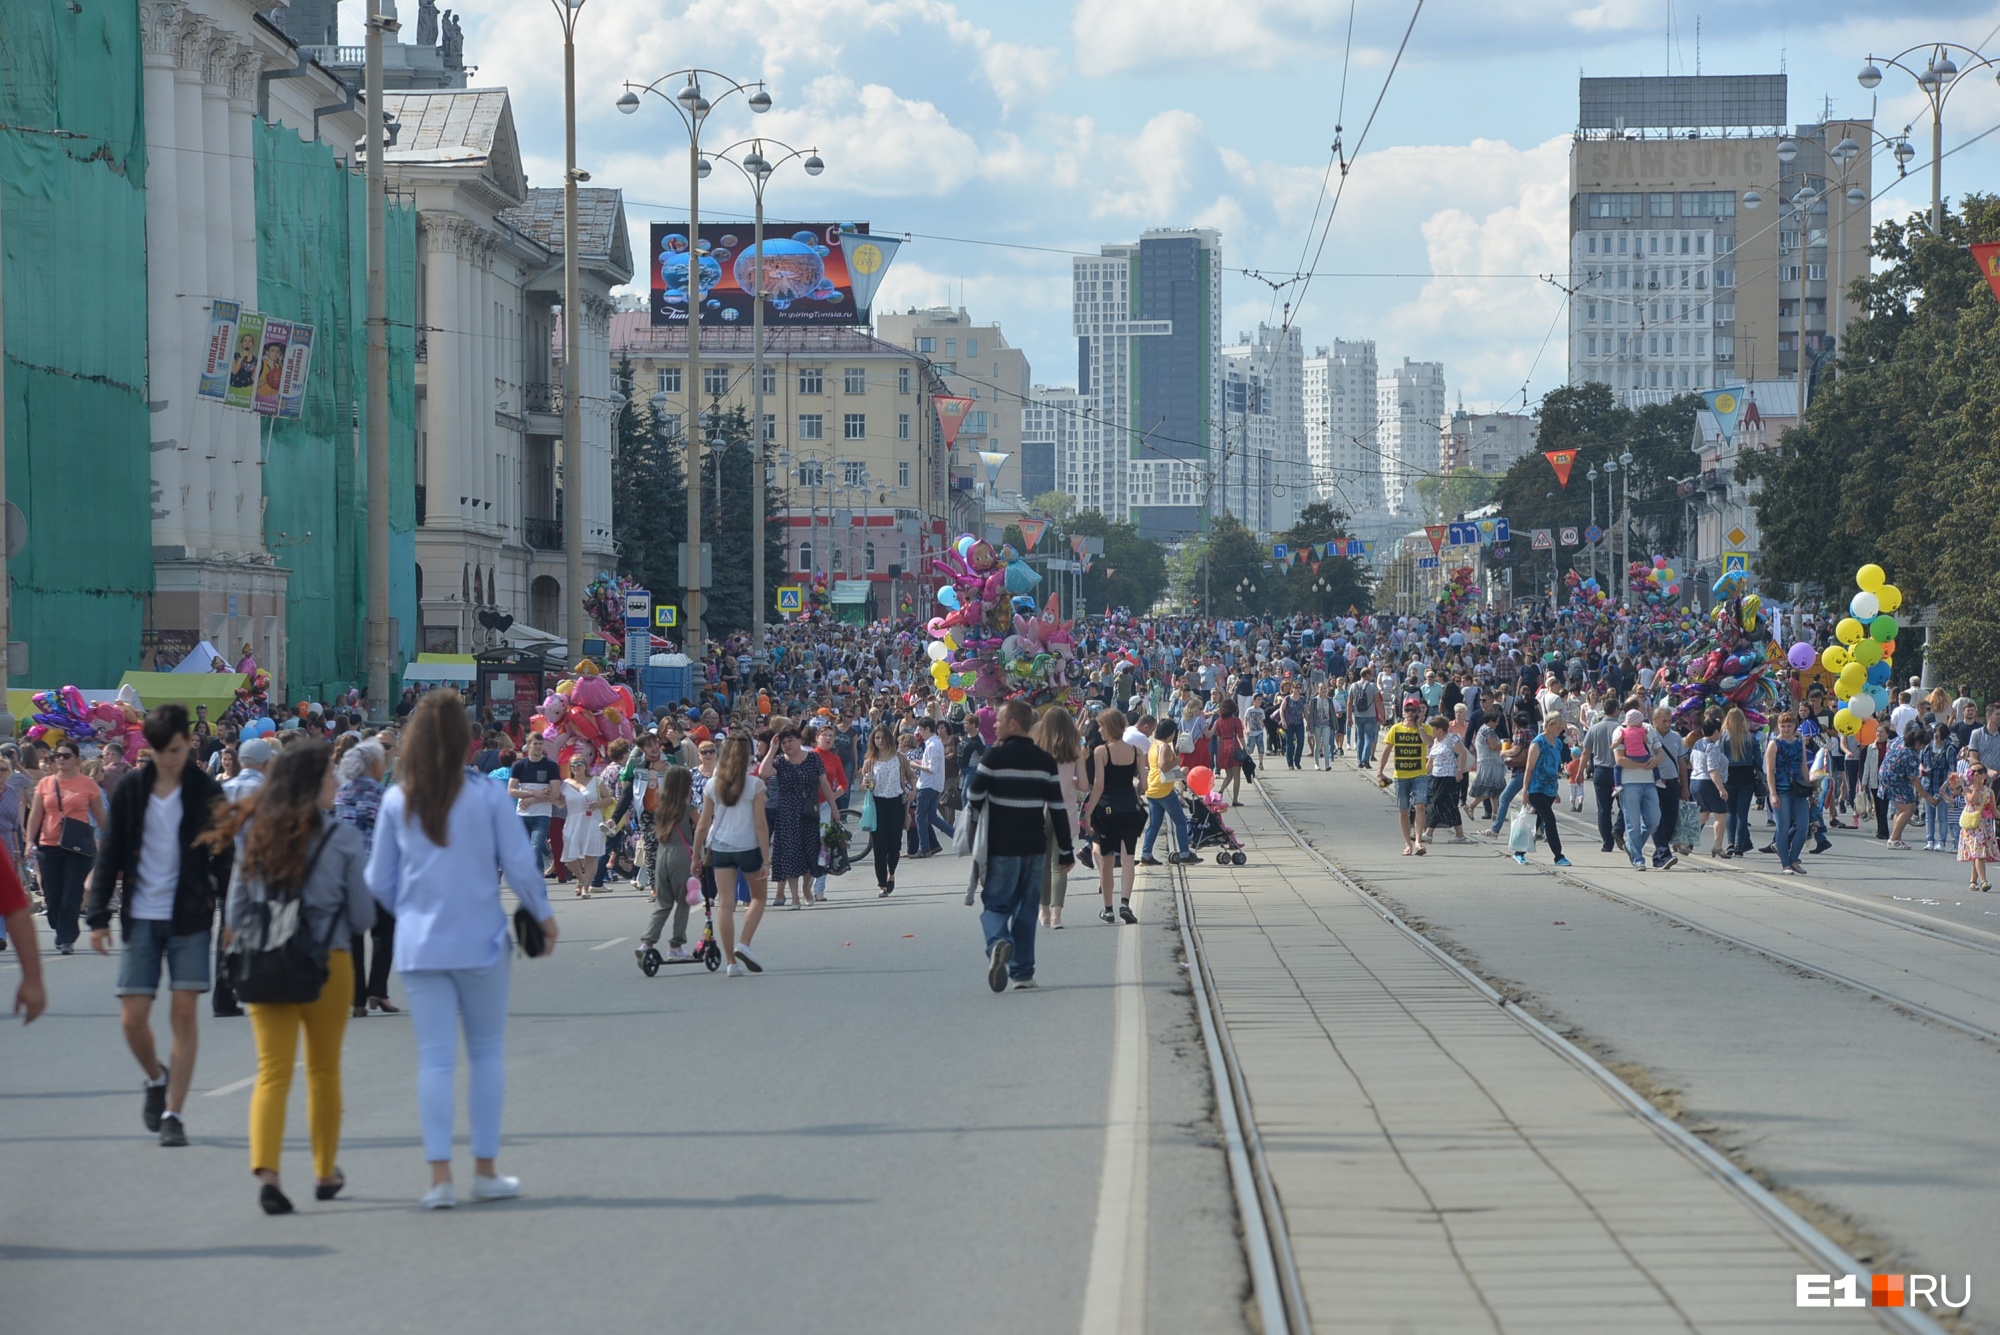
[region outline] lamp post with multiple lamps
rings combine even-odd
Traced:
[[[1942,233],[1941,159],[1942,119],[1944,105],[1965,74],[1980,68],[1993,70],[2000,76],[2000,65],[1974,49],[1953,42],[1922,43],[1881,60],[1880,64],[1900,70],[1914,79],[1930,107],[1932,127],[1931,190],[1932,196],[1930,220],[1933,236]],[[1873,90],[1881,83],[1884,73],[1871,53],[1856,76],[1863,89]],[[1926,53],[1926,67],[1920,71],[1907,62],[1917,52]],[[1962,69],[1953,53],[1966,58]]]
[[[689,142],[689,206],[685,284],[688,344],[686,393],[691,419],[688,434],[688,508],[686,556],[681,565],[686,594],[687,631],[685,638],[692,658],[699,662],[704,656],[701,472],[702,430],[696,407],[702,389],[699,334],[703,292],[699,200],[700,184],[713,169],[700,147],[701,133],[717,103],[732,95],[742,95],[753,114],[768,112],[773,102],[762,81],[747,84],[705,68],[672,71],[645,85],[627,84],[616,104],[620,113],[634,114],[642,103],[641,94],[650,93],[672,106],[687,130]],[[662,86],[673,80],[684,80],[682,88],[670,95]],[[711,79],[718,90],[712,100],[704,89],[702,79]],[[660,263],[656,255],[648,262]]]
[[[753,267],[752,317],[753,361],[753,435],[759,485],[754,486],[753,525],[760,536],[766,524],[765,504],[769,440],[765,434],[763,409],[765,341],[764,336],[764,187],[779,166],[798,158],[807,174],[816,177],[826,168],[816,149],[800,150],[776,140],[752,138],[719,151],[713,156],[738,168],[749,182],[754,198],[753,242],[756,258]],[[761,539],[753,543],[752,597],[753,603],[753,650],[761,653],[765,646],[765,624],[769,598],[766,582],[764,545]],[[766,153],[767,143],[776,153]]]
[[[1600,475],[1599,470],[1594,466],[1588,470],[1586,475],[1590,485],[1590,496],[1591,514],[1590,525],[1593,530],[1597,527],[1596,496],[1595,484]],[[1598,543],[1590,542],[1590,557],[1591,579],[1597,578],[1598,554]]]

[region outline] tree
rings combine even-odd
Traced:
[[[1204,616],[1247,616],[1261,614],[1276,595],[1280,573],[1267,569],[1270,551],[1234,516],[1224,512],[1213,517],[1207,535],[1189,540],[1182,548],[1189,558],[1182,568],[1180,598]]]
[[[1425,516],[1431,522],[1452,518],[1486,505],[1492,498],[1499,480],[1497,476],[1479,473],[1467,468],[1459,468],[1446,475],[1421,478],[1414,485],[1422,505]]]
[[[1302,613],[1315,616],[1345,615],[1350,607],[1366,612],[1373,609],[1373,592],[1363,566],[1345,556],[1322,555],[1315,560],[1291,563],[1275,583],[1273,606],[1287,614]],[[1327,502],[1316,502],[1305,507],[1293,527],[1276,536],[1294,553],[1310,549],[1321,550],[1326,543],[1349,538],[1346,515]]]
[[[1077,498],[1066,492],[1055,490],[1038,494],[1029,503],[1029,509],[1035,514],[1052,521],[1060,527],[1067,527],[1071,519],[1078,511]]]
[[[1074,513],[1066,525],[1071,534],[1100,537],[1104,545],[1103,555],[1092,559],[1091,569],[1082,576],[1083,608],[1070,609],[1079,613],[1092,608],[1100,612],[1106,607],[1125,607],[1141,613],[1152,608],[1169,586],[1165,555],[1159,544],[1140,536],[1135,524],[1112,522],[1101,513],[1091,510]]]
[[[710,635],[749,630],[753,621],[753,542],[760,539],[765,545],[766,584],[772,588],[783,581],[787,558],[783,527],[770,521],[782,505],[765,478],[765,523],[761,530],[754,524],[752,487],[758,484],[749,414],[740,405],[717,417],[709,416],[703,499],[703,530],[711,546],[713,586],[707,590],[704,613]],[[767,590],[772,604],[766,608],[766,622],[776,620],[775,595]]]
[[[684,592],[678,569],[677,545],[685,539],[686,497],[680,460],[675,449],[660,435],[658,420],[650,405],[629,396],[621,401],[616,415],[611,485],[618,572],[650,591],[656,603],[682,603]],[[620,383],[631,384],[632,369],[628,358],[619,368]]]

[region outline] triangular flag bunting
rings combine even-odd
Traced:
[[[1578,451],[1574,449],[1544,451],[1544,457],[1548,460],[1555,472],[1561,486],[1566,488]]]
[[[1022,533],[1026,550],[1032,552],[1048,525],[1047,521],[1024,518],[1018,521],[1018,526]]]
[[[1706,391],[1703,396],[1705,404],[1716,420],[1720,436],[1725,444],[1731,441],[1743,404],[1743,390],[1739,387],[1725,387]]]
[[[1425,532],[1433,549],[1434,556],[1439,553],[1448,532],[1448,526],[1441,524],[1425,525]]]
[[[976,400],[967,397],[937,396],[934,400],[946,448],[950,448],[954,445],[968,414]]]
[[[871,236],[859,232],[845,223],[837,234],[851,284],[855,308],[865,322],[875,294],[886,271],[902,243],[900,239]]]
[[[1969,248],[1982,274],[1997,297],[2000,297],[2000,242],[1974,244]]]

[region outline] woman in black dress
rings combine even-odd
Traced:
[[[833,802],[835,793],[817,754],[803,746],[800,729],[788,723],[778,731],[774,745],[758,773],[770,788],[770,820],[772,851],[771,878],[778,888],[773,904],[801,908],[809,893],[806,884],[817,861],[820,841],[819,804]]]

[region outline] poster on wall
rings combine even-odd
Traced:
[[[197,395],[223,401],[226,396],[237,324],[241,310],[240,303],[216,298],[211,305],[211,324],[202,373],[198,382]]]
[[[260,311],[244,311],[239,316],[235,346],[229,366],[227,391],[224,400],[226,406],[242,409],[252,409],[258,369],[260,365],[265,317]]]
[[[697,253],[691,258],[686,224],[655,223],[650,226],[649,260],[652,326],[686,323],[692,269],[703,327],[748,327],[752,324],[759,252],[763,255],[764,322],[768,327],[852,326],[861,320],[841,232],[866,233],[866,224],[766,222],[759,247],[753,223],[701,224]]]
[[[291,327],[287,321],[267,319],[261,337],[261,348],[252,405],[257,414],[273,417],[278,413],[284,366]]]
[[[278,403],[278,416],[298,421],[302,416],[303,402],[311,364],[314,330],[311,325],[292,323],[284,363]]]

